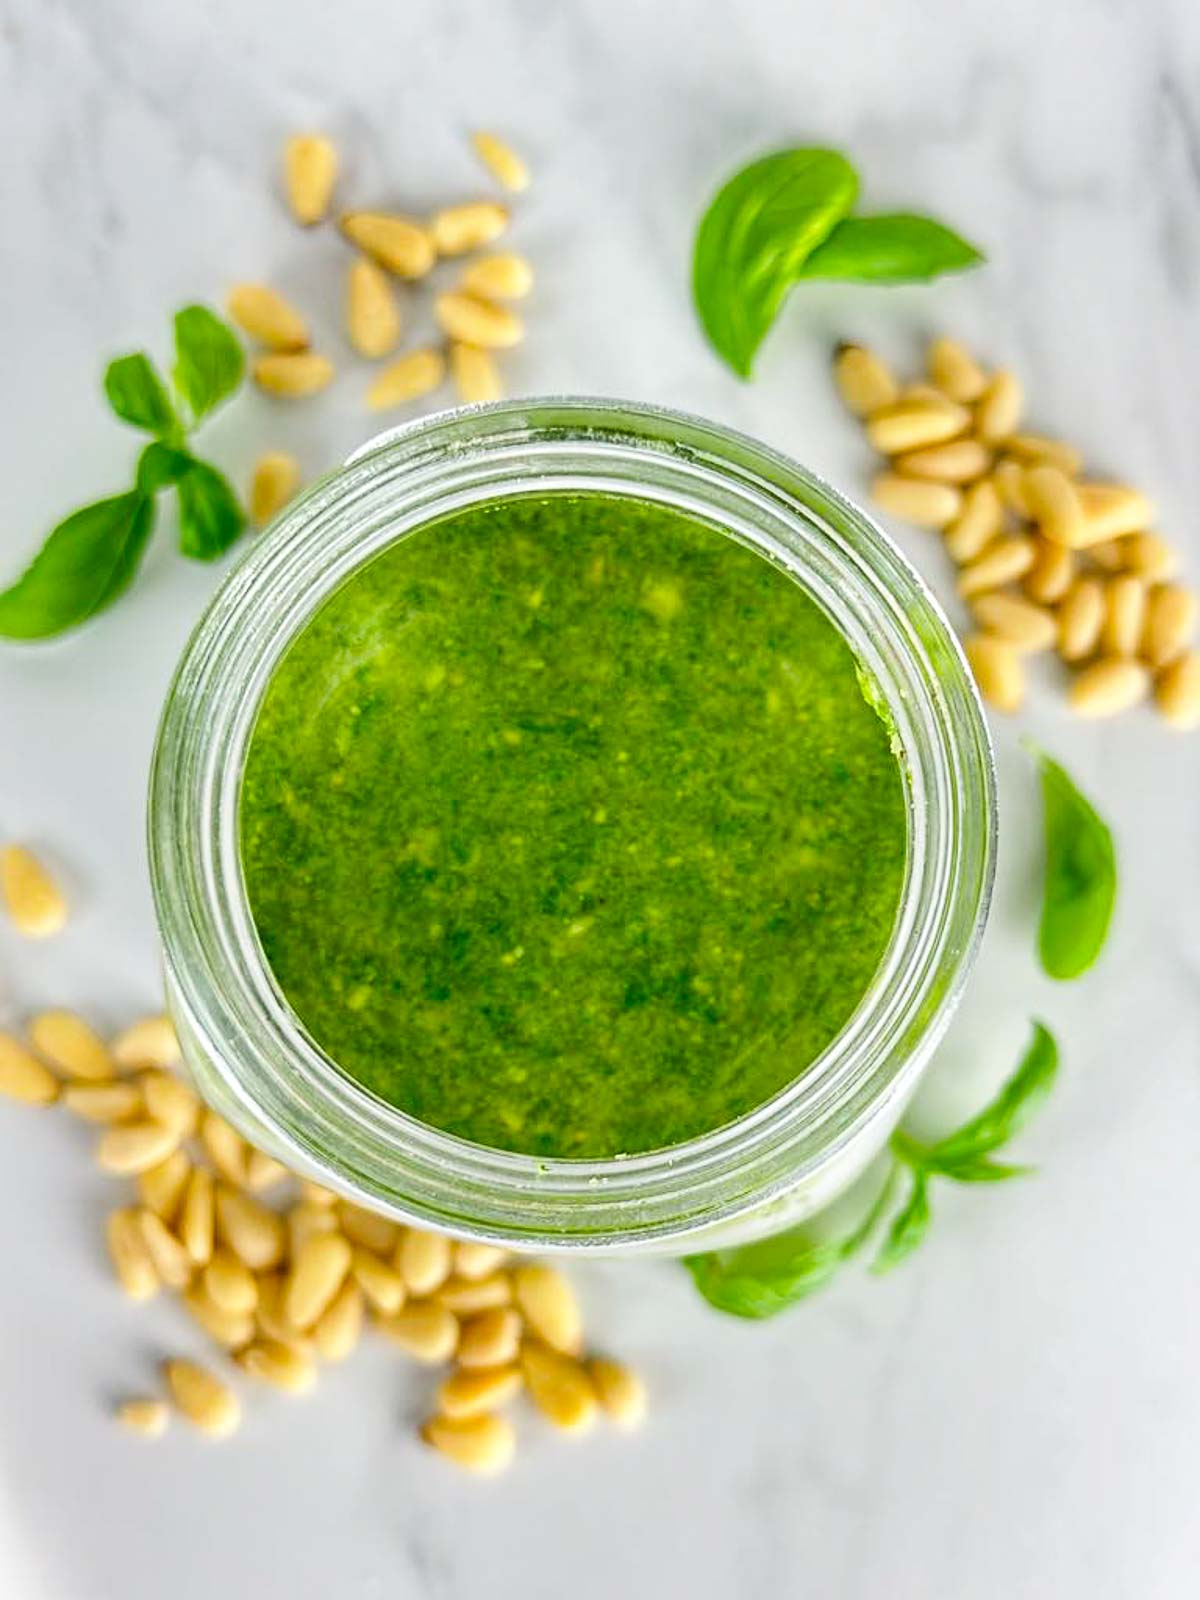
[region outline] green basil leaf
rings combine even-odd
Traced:
[[[206,307],[194,305],[182,309],[174,318],[176,361],[173,373],[174,384],[196,420],[200,420],[237,389],[243,374],[245,361],[241,345],[230,329]]]
[[[1058,1072],[1058,1050],[1054,1038],[1040,1022],[1035,1022],[1033,1037],[1017,1068],[995,1097],[981,1112],[950,1135],[926,1150],[922,1159],[928,1168],[952,1177],[1009,1141],[1028,1123],[1051,1091]]]
[[[161,437],[177,436],[179,424],[166,387],[150,359],[140,352],[115,359],[109,363],[104,376],[104,390],[110,406],[117,416],[134,426]]]
[[[755,161],[733,176],[717,193],[700,222],[695,241],[693,263],[693,295],[699,318],[713,347],[740,376],[749,377],[756,352],[804,262],[854,204],[859,186],[856,171],[839,152],[820,149],[796,149],[778,152]]]
[[[803,279],[828,279],[875,283],[924,282],[943,274],[967,269],[983,263],[985,255],[955,232],[933,219],[907,213],[849,218],[838,223],[798,269]]]
[[[927,1176],[921,1168],[914,1168],[912,1172],[912,1186],[908,1200],[895,1217],[871,1268],[874,1273],[881,1274],[889,1270],[913,1253],[926,1236],[931,1219],[927,1189]]]
[[[0,635],[18,640],[51,637],[85,621],[115,600],[133,578],[153,526],[154,501],[136,490],[79,509],[54,528],[23,575],[0,595]]]
[[[1031,1174],[1036,1170],[1032,1167],[1024,1164],[999,1163],[984,1156],[949,1165],[930,1163],[928,1170],[953,1181],[963,1183],[1001,1182]]]
[[[146,494],[153,494],[176,483],[189,467],[193,459],[187,452],[156,440],[145,447],[139,459],[136,474],[137,489]]]
[[[1043,799],[1045,851],[1044,884],[1038,943],[1040,962],[1050,977],[1065,981],[1078,977],[1094,964],[1104,945],[1110,925],[1117,892],[1116,854],[1112,833],[1062,767],[1038,747],[1026,743],[1040,770]]]
[[[246,523],[245,515],[227,479],[207,462],[191,458],[177,482],[181,553],[193,559],[212,560],[223,554],[242,532]]]

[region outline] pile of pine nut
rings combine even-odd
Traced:
[[[447,343],[414,347],[377,372],[365,394],[367,408],[380,411],[415,402],[439,388],[449,371],[462,404],[500,399],[503,389],[494,353],[517,345],[524,337],[524,323],[510,305],[531,293],[534,273],[525,256],[490,249],[510,226],[510,207],[493,199],[478,199],[445,207],[427,219],[391,212],[352,210],[339,216],[339,230],[355,252],[347,272],[344,309],[346,339],[358,355],[374,362],[395,354],[404,330],[403,285],[426,279],[439,261],[474,257],[463,266],[456,283],[435,294],[434,317]],[[228,315],[261,349],[250,370],[257,385],[272,396],[293,400],[319,393],[334,379],[334,362],[312,349],[308,323],[303,314],[272,286],[257,281],[236,284],[227,297]],[[329,217],[340,163],[335,145],[323,134],[308,133],[290,137],[284,151],[284,188],[291,215],[304,227],[318,225]],[[295,494],[300,482],[300,467],[290,455],[275,451],[259,458],[248,493],[251,519],[259,527],[269,522]],[[529,186],[527,165],[513,149],[491,133],[478,132],[471,139],[475,153],[501,189],[515,195]]]
[[[448,1366],[420,1434],[431,1447],[468,1472],[498,1473],[514,1458],[516,1435],[502,1409],[523,1391],[547,1421],[568,1434],[587,1432],[602,1413],[623,1429],[637,1426],[646,1410],[643,1383],[627,1366],[602,1356],[585,1357],[581,1310],[567,1278],[548,1265],[513,1257],[503,1248],[397,1224],[294,1175],[204,1105],[178,1072],[181,1052],[167,1016],[144,1017],[108,1043],[71,1011],[54,1010],[32,1017],[22,1038],[0,1031],[0,1095],[33,1106],[60,1103],[81,1120],[100,1126],[95,1158],[105,1173],[134,1182],[136,1195],[108,1215],[107,1248],[121,1289],[138,1303],[170,1290],[227,1362],[247,1378],[294,1396],[313,1388],[321,1363],[341,1363],[353,1352],[367,1323],[412,1360],[427,1366]],[[228,1374],[180,1357],[163,1363],[164,1394],[131,1397],[116,1409],[119,1422],[140,1435],[158,1438],[167,1428],[172,1408],[208,1437],[227,1437],[241,1424],[241,1400]],[[47,937],[66,921],[66,901],[52,875],[24,846],[0,850],[0,893],[14,926],[27,937]]]
[[[1015,712],[1025,699],[1024,656],[1054,649],[1071,670],[1068,703],[1083,717],[1107,717],[1134,707],[1152,692],[1163,719],[1180,730],[1200,726],[1200,654],[1192,646],[1200,608],[1195,591],[1174,581],[1178,554],[1153,528],[1154,507],[1143,493],[1124,484],[1083,480],[1081,452],[1059,440],[1020,430],[1025,398],[1018,378],[1008,369],[987,373],[961,343],[940,337],[929,346],[926,378],[903,388],[878,355],[856,344],[840,345],[834,360],[834,377],[846,406],[864,423],[867,439],[890,463],[872,482],[873,502],[887,513],[942,533],[946,550],[959,568],[957,589],[978,627],[963,644],[982,694],[1000,711]]]

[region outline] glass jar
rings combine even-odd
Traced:
[[[435,415],[378,439],[295,501],[225,581],[191,639],[168,695],[152,767],[149,824],[152,881],[165,954],[167,990],[187,1061],[204,1096],[261,1148],[362,1204],[405,1220],[523,1248],[676,1252],[763,1235],[814,1212],[847,1186],[883,1146],[945,1028],[973,961],[988,908],[995,848],[994,772],[986,728],[967,667],[937,603],[898,551],[855,506],[793,462],[747,438],[702,420],[654,408],[583,399],[537,399]],[[909,842],[905,883],[892,940],[871,986],[842,1032],[796,1082],[739,1120],[683,1145],[611,1160],[554,1160],[481,1147],[418,1122],[356,1084],[306,1034],[274,983],[250,918],[237,849],[240,775],[255,713],[276,663],[325,598],[359,565],[426,522],[474,503],[554,490],[624,493],[660,502],[716,526],[788,571],[840,627],[893,728],[908,782]]]

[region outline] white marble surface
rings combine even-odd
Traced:
[[[269,191],[278,140],[297,124],[326,124],[344,146],[347,195],[416,206],[476,188],[463,133],[481,122],[510,131],[538,169],[516,236],[541,272],[529,343],[507,365],[515,388],[623,394],[687,407],[758,432],[855,492],[867,464],[824,376],[830,337],[855,331],[909,361],[924,330],[948,325],[1026,374],[1040,420],[1077,438],[1097,462],[1152,487],[1200,575],[1200,16],[1191,0],[840,0],[340,1],[0,0],[2,414],[6,444],[0,562],[8,573],[61,511],[118,483],[133,447],[96,401],[101,355],[135,342],[163,346],[169,311],[189,297],[216,299],[230,278],[269,275],[310,307],[324,343],[337,349],[337,239],[296,233]],[[939,1065],[934,1094],[965,1111],[1010,1065],[1031,1012],[1046,1017],[1065,1044],[1064,1083],[1026,1144],[1042,1176],[1004,1191],[942,1193],[923,1254],[885,1281],[857,1273],[785,1319],[750,1327],[708,1313],[672,1265],[598,1265],[577,1275],[597,1337],[642,1365],[654,1389],[654,1420],[637,1441],[559,1442],[530,1425],[517,1470],[493,1487],[462,1481],[416,1446],[410,1427],[428,1385],[376,1349],[299,1405],[256,1398],[242,1438],[218,1450],[179,1431],[153,1451],[114,1432],[104,1410],[114,1393],[145,1383],[156,1355],[190,1341],[167,1308],[133,1309],[111,1291],[98,1242],[104,1191],[66,1119],[0,1107],[0,1592],[17,1600],[206,1600],[210,1596],[605,1599],[618,1594],[833,1600],[1166,1600],[1194,1593],[1200,1550],[1200,1290],[1194,1225],[1200,1198],[1200,742],[1172,738],[1147,714],[1106,729],[1073,725],[1047,683],[1021,721],[1087,781],[1119,832],[1126,886],[1110,951],[1091,981],[1059,990],[1037,976],[1031,957],[1034,791],[1012,727],[999,731],[1004,835],[997,910],[974,991]],[[45,1002],[78,1004],[113,1025],[156,999],[155,943],[142,854],[143,771],[167,674],[216,574],[180,561],[162,536],[132,597],[94,627],[52,648],[0,651],[0,832],[41,841],[67,872],[81,914],[53,945],[26,948],[0,930],[0,1003],[9,1019]],[[937,209],[988,246],[988,270],[932,291],[812,290],[789,308],[746,389],[701,344],[685,294],[689,233],[721,170],[767,147],[813,139],[846,146],[862,165],[867,202]],[[350,362],[333,393],[289,414],[247,396],[210,433],[211,450],[240,476],[264,444],[289,444],[315,472],[365,436]],[[943,593],[947,574],[929,540],[897,532]]]

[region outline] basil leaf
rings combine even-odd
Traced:
[[[176,361],[173,371],[174,385],[198,421],[237,389],[244,371],[244,355],[240,344],[229,328],[206,307],[195,305],[182,309],[174,318]]]
[[[154,441],[144,448],[138,462],[136,474],[137,489],[146,494],[154,494],[164,488],[174,485],[189,467],[193,459],[187,452],[168,445],[160,441]]]
[[[930,1163],[928,1170],[956,1182],[966,1183],[1001,1182],[1031,1174],[1035,1169],[1029,1165],[1001,1163],[982,1157],[948,1165]]]
[[[1058,1050],[1054,1038],[1040,1022],[1035,1022],[1033,1037],[1017,1068],[992,1101],[981,1112],[950,1135],[923,1152],[923,1164],[931,1170],[953,1177],[965,1170],[970,1172],[974,1163],[1010,1140],[1027,1124],[1053,1087],[1058,1068]]]
[[[104,390],[110,406],[118,417],[134,426],[159,436],[177,436],[179,424],[166,387],[150,359],[140,352],[112,360],[105,371]]]
[[[1112,918],[1117,888],[1116,854],[1112,833],[1062,767],[1043,751],[1026,744],[1039,766],[1043,796],[1045,855],[1043,898],[1038,938],[1039,957],[1046,974],[1063,982],[1080,976],[1095,962],[1103,947]]]
[[[54,528],[23,575],[0,595],[0,636],[17,639],[47,638],[79,624],[111,603],[127,587],[136,570],[154,523],[154,501],[136,490],[79,509]]]
[[[206,462],[191,457],[177,482],[180,534],[179,541],[181,553],[193,559],[210,560],[217,558],[237,539],[245,526],[245,515],[229,483],[219,471]]]
[[[872,1265],[872,1273],[881,1274],[897,1265],[915,1251],[927,1233],[931,1219],[927,1189],[927,1175],[923,1169],[915,1167],[912,1171],[912,1187],[908,1200],[894,1218],[887,1235]]]
[[[804,262],[854,204],[859,183],[853,166],[838,152],[820,149],[796,149],[778,152],[755,161],[733,176],[717,193],[700,222],[695,241],[693,263],[693,295],[699,318],[713,347],[740,376],[749,378],[756,352]]]
[[[797,275],[805,279],[828,279],[875,283],[926,281],[942,274],[964,270],[983,263],[985,256],[958,234],[934,220],[909,213],[851,218],[839,222],[804,262]]]

